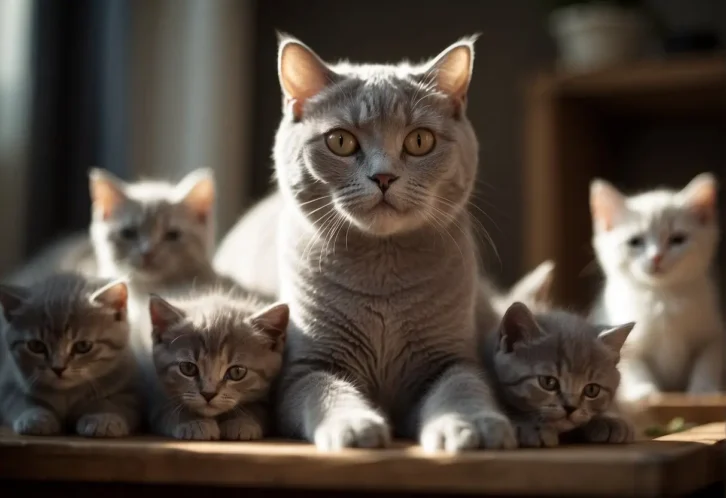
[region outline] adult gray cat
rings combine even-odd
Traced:
[[[523,304],[518,302],[511,305],[504,315],[498,328],[487,336],[481,352],[482,361],[496,382],[498,396],[516,428],[519,444],[523,446],[557,446],[562,433],[591,442],[606,442],[619,443],[633,441],[635,430],[631,422],[617,412],[614,398],[620,382],[620,376],[617,365],[620,358],[620,351],[635,323],[630,323],[612,328],[596,327],[577,315],[560,310],[534,314]]]
[[[129,327],[126,316],[128,294],[125,282],[89,280],[77,274],[58,274],[27,288],[0,286],[0,299],[4,312],[4,355],[0,369],[0,412],[3,421],[20,434],[49,435],[59,433],[69,426],[80,435],[106,437],[124,436],[135,430],[139,421],[139,406],[133,389],[136,370],[132,355],[128,347]]]
[[[284,95],[284,114],[275,140],[274,159],[283,207],[278,217],[281,299],[290,303],[291,321],[288,331],[287,361],[278,390],[278,423],[282,434],[312,440],[321,450],[386,446],[393,434],[418,439],[426,451],[515,447],[514,429],[498,406],[475,357],[474,336],[477,259],[466,207],[476,176],[478,147],[474,131],[464,112],[473,63],[473,39],[458,42],[424,65],[328,65],[301,42],[285,37],[279,48],[279,76]]]
[[[156,433],[181,439],[225,440],[246,440],[262,438],[268,429],[268,392],[281,367],[289,310],[286,304],[265,304],[253,297],[216,287],[187,293],[183,299],[171,302],[153,294],[148,302],[152,328],[153,355],[149,362],[144,362],[146,391],[151,429]]]

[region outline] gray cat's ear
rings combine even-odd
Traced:
[[[186,314],[181,310],[177,308],[161,297],[155,294],[150,294],[149,299],[149,313],[152,326],[152,339],[154,343],[159,343],[164,333],[171,327],[181,322],[186,318]]]
[[[627,338],[635,325],[634,321],[629,323],[625,324],[605,330],[598,335],[598,340],[600,341],[615,353],[619,354]]]
[[[98,168],[94,168],[89,171],[89,191],[94,212],[99,214],[103,220],[108,219],[116,209],[120,205],[127,200],[125,192],[125,183],[109,172]]]
[[[29,297],[29,291],[22,287],[3,284],[0,284],[0,304],[2,308],[3,315],[6,321],[10,322],[15,313]]]
[[[680,194],[683,198],[687,206],[696,213],[701,223],[706,223],[714,220],[717,212],[718,182],[713,174],[709,173],[701,173],[691,180],[686,187],[681,190]]]
[[[115,317],[118,322],[125,319],[128,302],[128,287],[125,281],[118,280],[109,283],[98,290],[91,295],[90,301],[101,305],[115,311]]]
[[[626,197],[610,183],[601,179],[594,179],[590,185],[590,206],[593,223],[593,228],[597,231],[610,231],[618,220],[626,210]]]
[[[201,168],[190,173],[183,178],[176,187],[176,191],[178,196],[178,201],[188,207],[195,215],[200,223],[206,223],[211,216],[215,205],[216,193],[214,177],[213,171],[209,168]]]
[[[328,67],[318,55],[303,43],[291,37],[278,33],[279,42],[278,59],[278,74],[284,97],[284,109],[291,108],[294,119],[298,120],[302,118],[302,113],[305,102],[319,93],[328,85],[338,80],[338,75]]]
[[[287,304],[283,303],[275,303],[254,314],[249,320],[252,327],[268,336],[272,341],[274,350],[280,350],[284,345],[286,337],[286,332],[289,322],[289,308]]]
[[[551,260],[547,260],[542,263],[533,270],[518,281],[512,288],[509,294],[510,301],[522,301],[537,304],[548,304],[551,300],[551,292],[554,279],[555,262]]]
[[[424,80],[434,82],[438,90],[449,96],[454,100],[463,104],[465,102],[473,71],[474,53],[474,43],[479,35],[475,35],[459,41],[451,45],[425,66]]]
[[[508,308],[503,317],[500,326],[500,346],[503,351],[510,354],[514,349],[516,344],[530,341],[536,338],[540,335],[541,331],[533,315],[527,306],[520,302],[515,302]]]

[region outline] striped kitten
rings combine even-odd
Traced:
[[[608,329],[594,326],[579,316],[560,310],[534,314],[523,303],[513,303],[505,313],[497,330],[487,337],[482,359],[485,366],[496,381],[497,394],[516,428],[519,444],[526,447],[555,446],[559,444],[560,435],[564,433],[588,442],[606,442],[619,443],[633,441],[634,429],[631,422],[615,411],[614,397],[620,382],[620,375],[617,368],[621,347],[635,324],[631,323]]]
[[[84,436],[109,437],[125,436],[136,429],[139,421],[139,407],[134,393],[135,363],[128,347],[129,327],[126,314],[128,293],[126,284],[120,281],[103,282],[68,273],[55,275],[27,288],[0,286],[0,298],[4,320],[4,354],[0,368],[0,412],[3,422],[21,434],[47,435],[60,433],[69,430]]]

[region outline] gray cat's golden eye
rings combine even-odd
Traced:
[[[601,387],[597,384],[591,383],[585,386],[583,390],[583,394],[587,397],[590,398],[594,398],[598,396],[601,391]]]
[[[89,341],[78,341],[73,344],[72,349],[73,353],[80,354],[84,354],[89,352],[93,348],[93,343]]]
[[[538,377],[538,381],[540,386],[544,389],[548,391],[555,391],[559,390],[559,382],[554,376],[548,376],[542,375]]]
[[[194,363],[190,362],[180,362],[179,365],[179,369],[182,374],[188,377],[193,377],[197,375],[198,371],[198,367]]]
[[[47,347],[42,341],[38,340],[30,340],[25,343],[27,348],[31,353],[38,354],[47,354]]]
[[[404,148],[407,153],[413,156],[422,156],[428,154],[433,150],[435,143],[435,139],[434,135],[431,131],[424,128],[419,128],[408,134],[404,141]]]
[[[330,151],[339,156],[343,157],[350,156],[358,150],[359,146],[358,142],[354,135],[347,131],[341,129],[337,129],[327,133],[325,137],[326,144]]]
[[[244,367],[235,365],[231,367],[227,370],[226,377],[233,381],[238,381],[243,379],[247,373],[247,369]]]

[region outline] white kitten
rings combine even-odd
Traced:
[[[606,285],[593,314],[594,321],[611,324],[636,321],[636,326],[627,341],[621,368],[622,373],[621,396],[625,401],[633,401],[662,391],[711,392],[719,390],[723,381],[722,360],[723,323],[718,303],[718,292],[709,271],[719,240],[717,213],[717,183],[713,175],[706,173],[696,176],[682,191],[655,190],[628,198],[604,180],[594,180],[591,185],[590,199],[594,233],[593,244],[601,267],[606,277]]]

